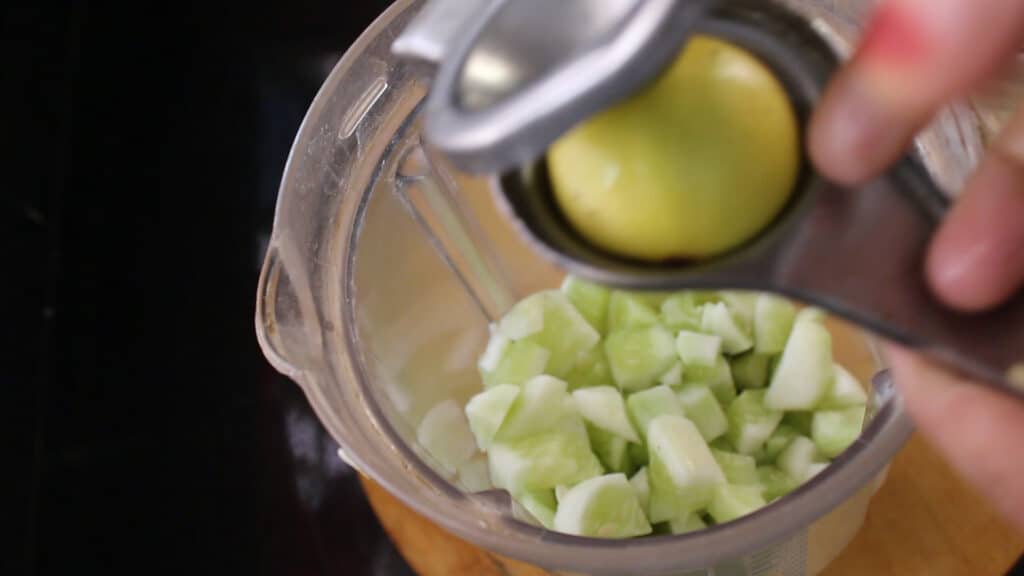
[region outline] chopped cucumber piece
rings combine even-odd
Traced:
[[[810,467],[818,458],[817,449],[813,441],[805,436],[796,436],[777,458],[777,467],[801,484],[807,479]]]
[[[661,319],[667,327],[673,330],[688,330],[695,331],[701,329],[702,303],[698,302],[697,294],[690,292],[683,292],[672,295],[661,304]]]
[[[496,324],[492,323],[489,328],[490,332],[490,336],[484,352],[480,357],[478,361],[478,369],[482,375],[494,371],[498,366],[500,361],[505,354],[506,349],[512,340],[499,332]]]
[[[604,386],[615,386],[614,380],[602,346],[594,346],[579,359],[577,363],[569,372],[565,378],[571,390],[589,387]]]
[[[553,488],[543,490],[529,491],[516,495],[516,500],[527,512],[545,528],[551,530],[555,530],[554,520],[556,512],[558,506]]]
[[[450,474],[456,474],[459,467],[469,460],[477,451],[476,442],[461,408],[454,400],[449,399],[438,403],[425,414],[417,429],[417,442]]]
[[[613,377],[619,388],[625,391],[633,391],[645,389],[653,385],[659,377],[667,371],[677,359],[673,338],[667,330],[659,325],[644,328],[624,330],[610,334],[603,344]]]
[[[647,437],[650,456],[648,475],[651,490],[650,519],[653,523],[667,521],[704,507],[710,502],[715,487],[726,482],[725,476],[694,424],[682,416],[665,415],[654,419],[650,424]]]
[[[560,485],[555,488],[555,496],[557,502],[561,502],[569,491],[570,487],[564,485]]]
[[[755,352],[759,354],[771,355],[778,354],[783,351],[796,317],[796,310],[793,304],[783,298],[770,294],[760,294],[757,299],[754,311],[754,330]]]
[[[631,394],[626,401],[629,414],[641,436],[646,438],[648,427],[655,418],[665,415],[672,415],[683,416],[684,412],[675,393],[671,388],[664,386],[658,386],[642,391]]]
[[[710,368],[706,367],[684,367],[684,379],[685,383],[701,384],[707,386],[712,392],[721,405],[727,406],[736,398],[736,390],[729,364],[724,356],[719,356],[714,366]]]
[[[566,294],[570,301],[590,324],[600,333],[605,333],[607,315],[611,291],[605,287],[582,280],[574,276],[570,275],[565,277],[560,289]]]
[[[677,362],[659,378],[659,384],[672,387],[682,385],[684,368],[682,362]]]
[[[708,513],[719,524],[727,522],[746,515],[766,505],[760,486],[756,484],[739,485],[735,484],[724,484],[716,487],[711,501],[708,507]]]
[[[613,291],[610,296],[607,321],[607,332],[611,333],[616,331],[642,328],[658,324],[658,315],[652,307],[636,295],[621,291]]]
[[[815,476],[822,472],[829,466],[829,462],[816,462],[811,464],[808,468],[807,477],[806,479],[809,480]]]
[[[834,380],[832,386],[819,406],[820,409],[832,410],[856,406],[864,406],[867,402],[867,393],[858,380],[847,370],[836,362],[834,368]]]
[[[670,534],[682,534],[697,531],[708,527],[699,514],[695,512],[690,512],[678,518],[668,520],[669,530]]]
[[[649,455],[645,446],[641,444],[629,443],[627,449],[631,462],[635,466],[646,466],[649,462]]]
[[[642,508],[647,515],[650,496],[650,489],[647,468],[643,467],[630,478],[630,483],[633,487]]]
[[[496,487],[506,489],[515,496],[525,491],[551,489],[559,485],[573,485],[586,479],[601,475],[603,471],[601,464],[591,450],[585,429],[575,430],[570,427],[563,427],[552,431],[514,440],[493,442],[488,452],[491,478]]]
[[[854,407],[838,410],[819,411],[814,414],[812,422],[812,438],[819,452],[826,457],[835,458],[857,440],[861,433],[863,427],[865,412],[865,406],[854,406]]]
[[[461,486],[467,491],[472,493],[484,491],[493,488],[489,475],[488,464],[486,457],[475,457],[464,463],[458,469],[458,480]]]
[[[731,359],[730,366],[734,382],[738,387],[746,389],[753,388],[764,388],[768,382],[770,357],[753,352],[749,352]]]
[[[740,454],[712,449],[712,454],[722,470],[727,480],[731,484],[755,484],[759,481],[757,473],[757,463],[753,457]]]
[[[597,427],[630,441],[639,443],[641,440],[630,422],[621,392],[616,388],[609,386],[585,388],[573,391],[572,395],[581,416]]]
[[[547,350],[551,354],[544,372],[557,377],[564,377],[583,355],[599,342],[600,335],[570,302],[564,293],[554,289],[536,293],[517,303],[499,323],[499,330],[513,341],[526,338]]]
[[[729,424],[728,436],[730,441],[739,453],[747,455],[752,455],[758,452],[774,431],[783,418],[783,413],[769,408],[765,404],[766,391],[762,390],[745,390],[729,407],[727,413]]]
[[[789,493],[800,484],[787,474],[775,466],[762,466],[757,469],[758,476],[763,496],[767,501],[772,501]]]
[[[827,317],[827,313],[823,310],[817,307],[812,306],[808,306],[799,310],[794,321],[798,322],[806,320],[819,322],[823,322]]]
[[[680,358],[686,366],[692,366],[713,367],[716,362],[722,348],[722,340],[719,336],[709,335],[683,330],[678,333],[676,340],[676,350]]]
[[[591,447],[597,457],[607,471],[615,472],[630,473],[633,467],[629,456],[628,447],[629,442],[622,437],[588,423],[586,427]]]
[[[554,517],[554,529],[564,533],[601,538],[625,538],[649,534],[652,530],[634,490],[624,474],[616,473],[590,479],[573,486],[563,498]]]
[[[685,416],[693,422],[697,427],[705,441],[711,442],[725,434],[728,430],[728,420],[718,401],[708,387],[700,384],[688,384],[681,388],[676,395]]]
[[[723,291],[719,293],[722,300],[727,306],[732,316],[743,331],[748,334],[752,333],[753,329],[756,304],[759,293],[746,291]]]
[[[465,412],[478,447],[482,450],[486,450],[509,412],[520,392],[520,387],[505,384],[493,387],[475,395],[466,405]]]
[[[722,350],[728,354],[739,354],[753,347],[753,341],[731,314],[726,304],[722,303],[707,304],[703,307],[702,324],[702,331],[720,336],[722,340]]]
[[[534,434],[551,430],[568,419],[578,419],[575,406],[567,391],[567,384],[563,381],[547,375],[540,375],[524,383],[519,394],[508,411],[494,438],[502,441],[525,437]]]
[[[544,372],[550,357],[550,352],[539,345],[528,340],[521,340],[510,343],[504,347],[504,353],[492,371],[482,372],[485,387],[505,384],[518,385]]]
[[[795,322],[792,332],[773,375],[765,400],[767,406],[779,410],[811,410],[820,402],[831,386],[834,378],[831,337],[827,329],[819,322],[808,320]]]
[[[764,462],[775,462],[778,456],[789,444],[792,439],[800,435],[802,433],[792,426],[785,423],[785,416],[783,421],[766,441],[762,454]]]
[[[807,436],[811,435],[813,412],[805,411],[793,411],[784,413],[783,424],[790,426],[796,430],[801,434]]]

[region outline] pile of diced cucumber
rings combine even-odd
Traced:
[[[831,338],[818,309],[797,310],[789,301],[771,294],[692,291],[654,295],[613,290],[568,277],[560,289],[536,293],[519,302],[494,327],[479,366],[485,389],[470,400],[461,412],[453,400],[437,405],[419,427],[419,441],[448,471],[461,473],[478,448],[485,453],[492,486],[507,490],[532,519],[550,530],[592,537],[625,538],[653,533],[681,533],[736,519],[780,498],[817,473],[861,435],[867,397],[861,384],[832,358]]]

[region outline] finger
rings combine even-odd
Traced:
[[[851,62],[839,72],[828,88],[812,120],[808,136],[811,157],[820,171],[838,181],[850,184],[863,182],[881,171],[904,152],[914,136],[943,104],[964,94],[1009,60],[1024,39],[1024,3],[1019,0],[888,0],[874,14]]]
[[[962,310],[975,311],[991,307],[1005,300],[1024,283],[1024,110],[1021,110],[993,145],[983,164],[968,184],[963,196],[953,208],[933,242],[927,262],[927,274],[935,293],[949,305]]]
[[[1024,459],[1019,458],[1019,440],[1024,437],[1024,403],[1012,400],[993,390],[961,380],[904,350],[890,346],[888,353],[895,383],[902,393],[906,408],[921,432],[963,478],[989,499],[995,508],[1019,529],[1024,530],[1024,492],[1021,488],[1024,477]]]

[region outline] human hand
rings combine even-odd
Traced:
[[[810,156],[820,170],[837,181],[850,184],[866,181],[898,158],[938,109],[978,87],[998,73],[1024,44],[1024,3],[1019,0],[887,0],[877,10],[852,61],[836,76],[813,117],[808,135]],[[1024,112],[1023,108],[992,146],[984,162],[968,184],[931,244],[924,271],[935,294],[952,308],[969,312],[992,308],[1024,285]],[[1024,438],[1024,403],[1014,402],[986,388],[966,382],[901,349],[891,348],[890,355],[894,377],[919,428],[961,474],[992,501],[1019,528],[1024,530],[1024,459],[1017,458],[1019,438]]]

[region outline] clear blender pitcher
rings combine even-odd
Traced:
[[[400,0],[387,10],[345,54],[319,92],[296,138],[282,183],[273,231],[259,285],[256,325],[260,344],[271,364],[300,384],[320,419],[340,445],[346,460],[420,513],[455,534],[486,549],[565,573],[606,574],[816,574],[843,549],[862,525],[871,496],[883,480],[886,465],[912,431],[870,339],[848,323],[832,322],[837,360],[875,388],[863,437],[821,474],[780,501],[739,520],[691,534],[620,541],[598,540],[549,532],[518,519],[507,497],[469,481],[469,474],[448,474],[416,443],[416,427],[425,413],[437,403],[454,398],[460,405],[481,388],[475,362],[487,342],[488,324],[529,292],[557,286],[564,273],[532,252],[492,202],[489,181],[456,172],[440,157],[421,145],[419,112],[430,84],[431,69],[393,58],[390,45],[424,2]],[[957,190],[983,151],[984,125],[1000,122],[965,105],[948,109],[918,141],[918,150],[939,183]],[[802,14],[842,52],[854,37],[869,1],[791,0],[785,3]]]

